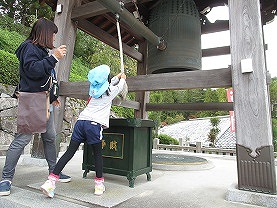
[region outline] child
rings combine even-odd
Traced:
[[[102,132],[103,128],[109,128],[109,121],[110,109],[112,104],[112,100],[121,92],[126,81],[126,74],[121,73],[112,78],[110,85],[108,79],[110,72],[110,68],[106,65],[101,65],[89,71],[88,75],[88,79],[90,83],[90,87],[89,91],[90,99],[85,109],[81,112],[75,125],[69,146],[67,150],[59,160],[53,172],[48,176],[48,180],[41,186],[41,190],[50,198],[54,198],[55,183],[59,178],[59,174],[72,157],[73,157],[79,146],[83,142],[87,142],[87,144],[92,146],[95,162],[95,168],[96,176],[94,180],[95,182],[95,190],[94,194],[98,195],[102,195],[105,190],[103,174],[102,144]]]

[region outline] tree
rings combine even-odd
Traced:
[[[35,0],[0,0],[0,9],[2,10],[2,14],[5,14],[14,19],[15,22],[19,22],[24,25],[30,27],[38,18],[43,17],[53,20],[54,16],[54,13],[48,5],[44,4],[40,4],[39,1]]]
[[[272,108],[272,118],[277,118],[277,77],[276,77],[272,79],[270,86],[270,97],[271,103],[270,101]]]
[[[16,0],[0,0],[0,9],[2,13],[2,14],[6,14],[7,15],[11,18],[14,18],[15,17],[16,9],[16,5],[18,1]]]
[[[215,142],[217,138],[218,133],[219,135],[220,129],[218,128],[220,121],[220,119],[215,117],[213,118],[212,119],[211,117],[210,122],[212,126],[212,128],[211,128],[209,133],[208,136],[209,141],[212,142],[212,146],[214,147],[215,146]]]

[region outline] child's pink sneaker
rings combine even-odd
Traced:
[[[105,191],[104,180],[103,176],[102,178],[95,178],[95,190],[94,194],[99,196],[103,194]]]
[[[52,198],[54,197],[55,186],[55,182],[51,180],[48,180],[40,187],[43,193],[49,197]]]

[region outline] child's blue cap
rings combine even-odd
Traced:
[[[93,97],[94,98],[98,98],[107,90],[109,86],[108,77],[110,73],[110,67],[106,65],[100,65],[90,70],[88,74],[88,79],[90,83],[89,95]]]

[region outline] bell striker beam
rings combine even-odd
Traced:
[[[162,38],[153,33],[151,30],[138,20],[125,8],[124,9],[124,5],[122,2],[118,2],[115,0],[96,0],[100,3],[110,11],[114,13],[117,13],[120,17],[120,19],[130,26],[130,27],[135,29],[136,33],[137,33],[146,39],[152,44],[156,46],[160,50],[164,50],[166,49],[166,45]]]
[[[276,177],[275,173],[272,128],[270,107],[268,89],[266,78],[267,73],[266,70],[262,26],[261,21],[260,4],[260,0],[246,0],[242,1],[234,0],[229,0],[230,20],[231,53],[232,75],[234,94],[234,110],[235,114],[237,145],[236,143],[237,155],[238,183],[238,189],[249,191],[276,194]]]

